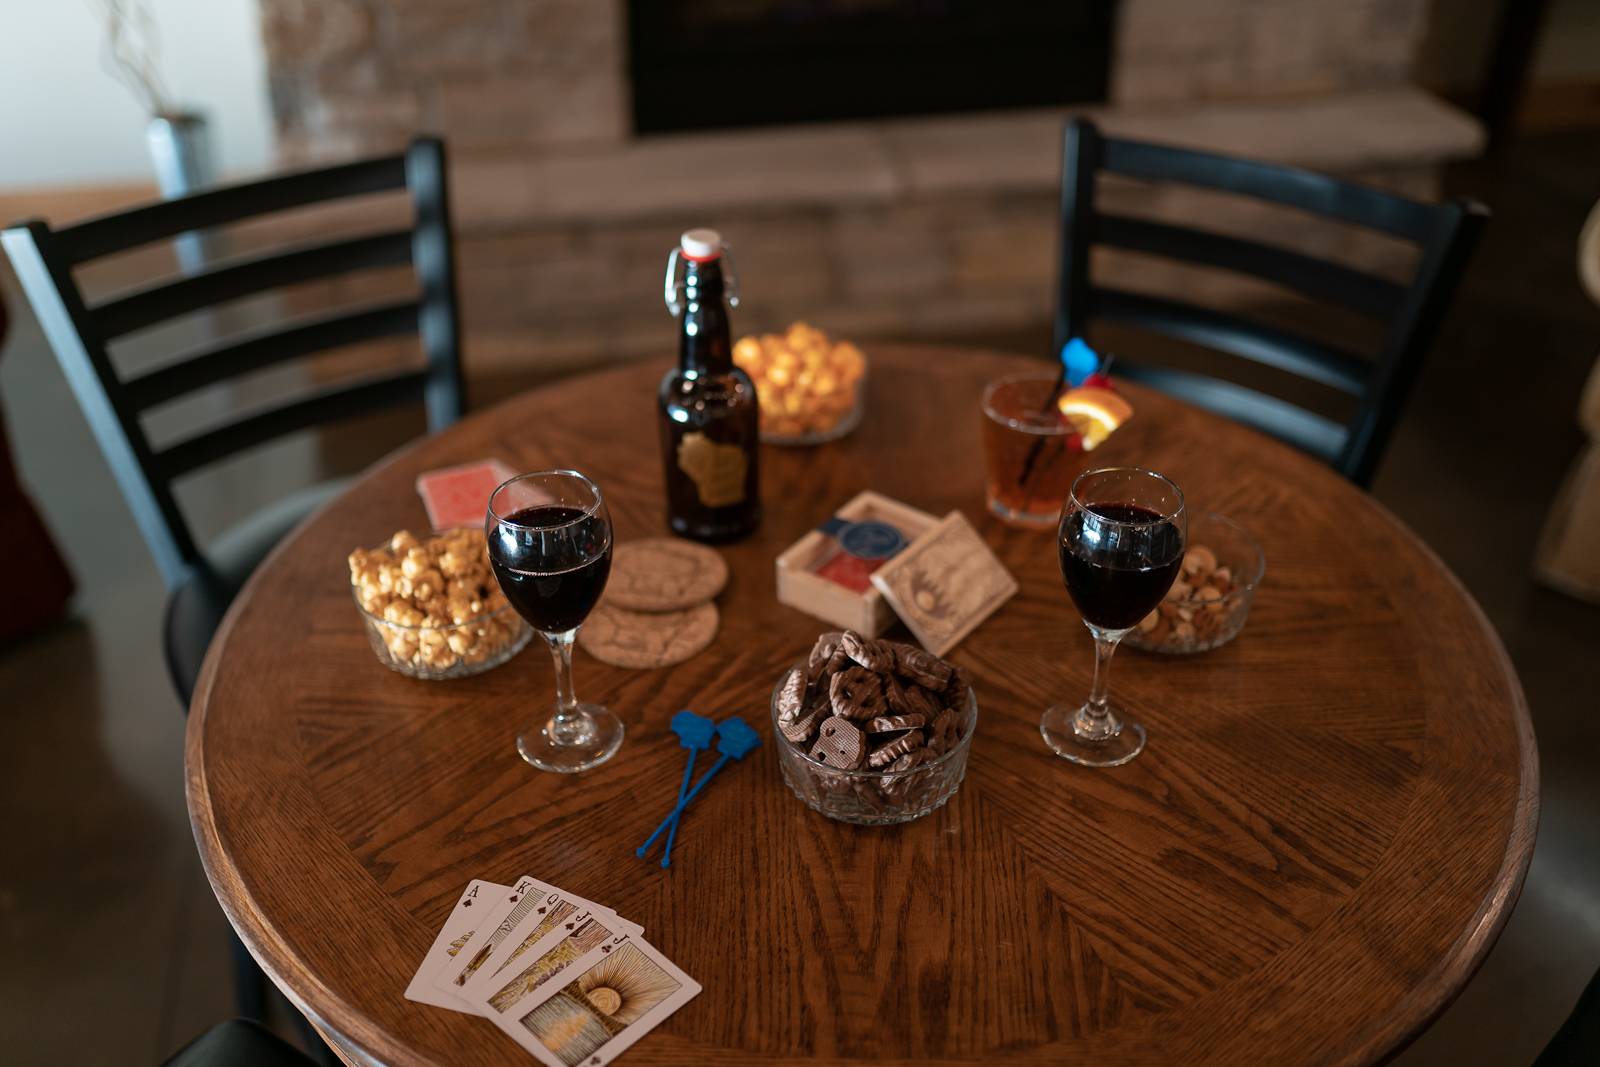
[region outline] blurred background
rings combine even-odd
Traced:
[[[1600,310],[1580,279],[1580,231],[1600,195],[1600,5],[1590,0],[989,0],[62,0],[8,7],[0,79],[0,224],[37,217],[59,225],[161,196],[156,114],[184,112],[197,121],[200,183],[398,150],[418,131],[442,134],[450,153],[466,384],[473,407],[566,374],[626,360],[670,361],[676,334],[659,301],[663,256],[688,226],[715,225],[733,242],[744,289],[735,331],[773,330],[800,318],[863,344],[886,338],[968,342],[1049,356],[1063,115],[1089,113],[1109,133],[1302,166],[1428,200],[1469,194],[1495,212],[1373,488],[1466,582],[1506,641],[1528,692],[1543,761],[1541,839],[1520,907],[1476,981],[1399,1063],[1531,1063],[1600,962],[1600,792],[1593,693],[1600,687],[1600,504],[1563,481],[1600,423],[1600,386],[1580,419],[1580,399],[1600,346]],[[183,713],[159,660],[162,583],[25,299],[0,261],[0,291],[11,325],[0,346],[0,407],[11,452],[0,473],[0,542],[12,560],[48,558],[9,580],[34,589],[0,639],[0,798],[9,821],[0,858],[0,1042],[10,1062],[157,1062],[234,1008],[224,923],[198,866],[183,800]],[[274,444],[194,476],[179,491],[202,539],[312,477],[353,472],[422,430],[421,415],[374,418]],[[1253,236],[1399,278],[1415,265],[1400,243],[1230,196],[1111,180],[1101,194],[1111,208]],[[1096,251],[1095,270],[1120,285],[1317,325],[1361,341],[1362,323],[1336,320],[1266,283],[1126,253]],[[151,366],[201,332],[410,287],[405,271],[315,284],[221,309],[218,320],[147,331],[125,357]],[[161,413],[163,434],[205,425],[217,412],[354,368],[414,362],[414,344],[360,347],[216,388]],[[275,216],[194,253],[212,258],[405,214],[405,198],[378,198],[336,221],[316,209]],[[174,270],[181,250],[160,246],[97,263],[79,279],[91,294],[106,294]],[[1551,511],[1586,507],[1590,525],[1540,537]],[[29,499],[66,567],[39,553]],[[1207,357],[1169,344],[1160,355],[1178,364]],[[1600,239],[1586,253],[1599,280]],[[1134,346],[1112,332],[1098,347]],[[92,1003],[98,1026],[75,1023]]]

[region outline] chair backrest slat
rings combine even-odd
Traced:
[[[317,316],[290,328],[260,330],[240,340],[230,340],[186,354],[172,364],[124,383],[131,407],[143,411],[231,378],[296,358],[361,342],[384,339],[416,332],[420,304],[415,301],[398,301],[354,312]]]
[[[360,415],[420,399],[429,376],[426,369],[386,376],[380,379],[322,391],[315,395],[274,407],[182,441],[155,454],[155,460],[167,479],[175,479],[229,456],[286,435],[331,421]]]
[[[1056,319],[1056,346],[1084,333],[1092,317],[1100,317],[1192,342],[1336,388],[1356,398],[1355,415],[1344,425],[1255,390],[1195,374],[1119,360],[1118,370],[1275,435],[1325,459],[1358,484],[1368,484],[1489,212],[1482,205],[1463,200],[1433,206],[1296,168],[1229,157],[1196,150],[1102,137],[1092,123],[1078,118],[1067,122],[1063,142],[1061,272]],[[1248,239],[1157,221],[1096,213],[1094,180],[1101,171],[1147,181],[1185,184],[1263,200],[1400,238],[1421,248],[1420,263],[1410,283],[1402,286],[1350,267]],[[1318,301],[1342,306],[1382,322],[1385,336],[1379,350],[1367,358],[1238,315],[1173,300],[1096,286],[1086,276],[1087,248],[1097,243],[1262,278]]]
[[[1386,279],[1336,263],[1315,258],[1272,245],[1213,232],[1106,213],[1096,220],[1095,243],[1223,269],[1257,277],[1317,300],[1340,304],[1375,319],[1386,320],[1397,311],[1406,294],[1405,288]]]
[[[280,287],[361,270],[410,264],[412,240],[411,232],[402,230],[331,242],[320,243],[242,260],[141,290],[89,308],[102,340],[111,340],[167,320]]]
[[[183,581],[204,560],[172,494],[173,479],[246,448],[320,423],[424,398],[430,427],[437,430],[460,417],[463,396],[443,144],[435,138],[419,138],[403,154],[202,192],[53,231],[39,220],[7,228],[0,239],[170,588]],[[286,209],[388,190],[409,192],[415,219],[411,228],[298,247],[220,265],[89,308],[71,271],[77,264],[163,239]],[[126,383],[119,378],[106,350],[107,340],[240,297],[343,273],[410,264],[416,276],[420,298],[313,318],[224,340]],[[192,391],[277,363],[355,342],[396,336],[416,331],[427,368],[326,391],[216,428],[156,453],[140,421],[141,412]]]
[[[1151,143],[1103,138],[1104,170],[1121,176],[1204,187],[1272,202],[1419,242],[1431,232],[1431,206],[1298,168]]]
[[[1279,439],[1293,440],[1307,451],[1331,464],[1336,460],[1347,439],[1346,428],[1331,420],[1281,400],[1235,384],[1174,368],[1129,364],[1119,368],[1123,376],[1250,426]]]
[[[1372,365],[1358,357],[1294,333],[1248,321],[1193,304],[1114,289],[1097,287],[1091,290],[1090,311],[1110,320],[1154,331],[1286,371],[1352,395],[1362,395],[1370,379]]]
[[[90,220],[56,231],[58,256],[70,266],[186,233],[234,223],[258,216],[337,199],[405,188],[405,156],[391,156],[280,176],[256,182],[221,187]]]

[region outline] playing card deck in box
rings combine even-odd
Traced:
[[[882,634],[899,618],[926,649],[943,656],[1016,592],[1019,586],[964,515],[954,510],[941,519],[872,491],[863,491],[838,510],[833,517],[798,540],[776,560],[778,600],[838,626],[873,638]]]
[[[882,594],[867,581],[871,567],[884,565],[884,560],[853,559],[835,535],[817,528],[805,534],[776,559],[776,582],[779,601],[838,626],[876,638],[895,622],[895,613]],[[895,529],[909,545],[939,522],[934,516],[869,490],[858,494],[835,512],[834,519],[850,523],[881,523]]]

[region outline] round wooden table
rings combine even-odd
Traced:
[[[715,644],[676,669],[627,672],[577,653],[577,690],[617,711],[629,733],[616,759],[579,777],[539,773],[518,759],[513,738],[552,698],[550,659],[537,644],[506,666],[466,681],[425,683],[390,673],[374,659],[347,588],[346,552],[426,521],[412,484],[418,471],[498,455],[518,468],[581,467],[607,490],[619,540],[662,534],[666,528],[653,399],[660,363],[597,374],[526,393],[389,458],[277,548],[239,597],[212,646],[197,688],[187,735],[188,797],[200,853],[224,910],[266,971],[352,1058],[399,1064],[532,1062],[489,1022],[403,1000],[402,991],[465,882],[531,874],[618,909],[705,988],[701,995],[625,1055],[632,1064],[748,1059],[1226,1064],[1366,1063],[1382,1058],[1422,1030],[1467,982],[1508,918],[1530,860],[1537,814],[1537,759],[1527,709],[1507,655],[1478,608],[1442,563],[1385,509],[1319,464],[1254,433],[1130,386],[1138,415],[1099,454],[1171,474],[1192,506],[1238,517],[1264,544],[1268,572],[1242,636],[1213,653],[1171,659],[1124,649],[1113,670],[1113,692],[1149,730],[1148,751],[1121,769],[1085,770],[1051,755],[1037,731],[1043,707],[1088,692],[1092,646],[1061,585],[1050,534],[1005,528],[985,511],[977,399],[986,380],[1037,363],[977,350],[887,346],[874,350],[867,420],[851,438],[823,447],[762,452],[765,522],[753,538],[724,550],[732,571]],[[901,828],[853,828],[811,813],[783,786],[771,747],[769,687],[827,626],[775,601],[773,559],[859,490],[871,487],[938,515],[961,508],[1021,583],[1021,592],[951,654],[973,672],[982,710],[964,787],[944,810]],[[667,720],[681,706],[757,724],[767,748],[724,773],[686,818],[670,872],[633,855],[675,796],[684,760]]]

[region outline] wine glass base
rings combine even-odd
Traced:
[[[556,734],[553,719],[536,729],[521,733],[517,739],[517,752],[529,764],[541,770],[559,773],[575,773],[590,769],[609,760],[619,749],[624,737],[624,726],[616,716],[603,706],[579,703],[576,707],[578,719]]]
[[[1086,735],[1074,724],[1082,708],[1056,704],[1046,711],[1040,721],[1040,731],[1049,748],[1063,758],[1085,766],[1098,767],[1115,767],[1129,762],[1145,749],[1146,731],[1139,723],[1122,722],[1115,732],[1103,738],[1093,738]]]

